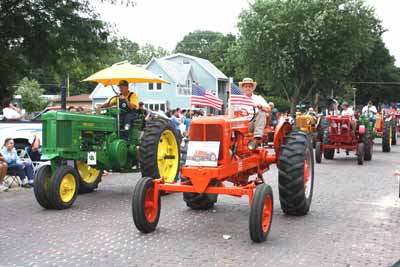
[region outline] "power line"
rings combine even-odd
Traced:
[[[399,85],[400,87],[400,82],[376,82],[370,81],[372,82],[350,82],[353,84],[370,84],[385,85]]]

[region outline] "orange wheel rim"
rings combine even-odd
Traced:
[[[304,164],[304,171],[303,175],[304,183],[304,191],[307,199],[309,197],[311,190],[311,184],[312,182],[310,178],[310,163],[309,159],[305,159]]]
[[[155,207],[154,196],[154,190],[153,188],[149,188],[146,193],[145,199],[144,202],[144,211],[146,218],[149,223],[153,223],[157,217],[158,207]]]
[[[262,224],[263,232],[267,232],[270,226],[272,217],[272,199],[270,195],[268,195],[265,200],[263,209],[263,213]]]

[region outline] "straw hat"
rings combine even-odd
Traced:
[[[257,86],[257,82],[253,81],[253,79],[249,78],[242,78],[244,79],[240,82],[239,83],[239,87],[241,88],[244,86],[242,85],[248,84],[252,84],[254,88]]]

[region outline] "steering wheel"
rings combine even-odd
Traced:
[[[239,112],[240,116],[245,117],[249,117],[251,115],[251,117],[249,121],[251,122],[252,121],[255,119],[256,112],[255,111],[255,107],[253,107],[253,113],[251,114],[248,110],[244,108],[241,108]]]

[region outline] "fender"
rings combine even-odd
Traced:
[[[283,146],[284,138],[288,133],[292,131],[292,126],[289,122],[285,121],[278,124],[275,130],[274,137],[274,146],[275,152],[278,156],[280,151],[282,144]]]

